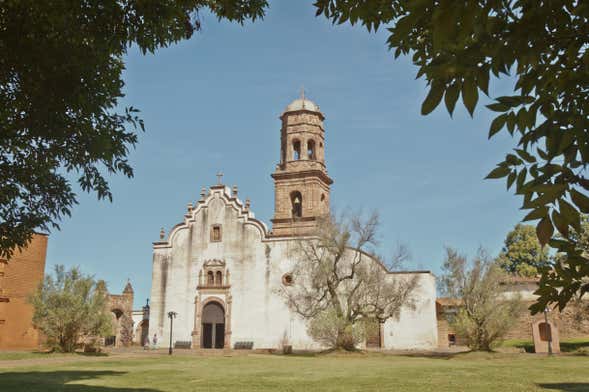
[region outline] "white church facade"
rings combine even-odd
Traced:
[[[288,285],[294,263],[296,239],[312,234],[319,217],[329,213],[331,179],[327,173],[324,150],[325,140],[324,117],[316,104],[303,97],[289,104],[282,115],[280,162],[272,176],[275,183],[275,210],[271,230],[254,216],[248,199],[244,202],[238,198],[237,187],[232,189],[220,183],[203,190],[196,205],[189,204],[183,221],[171,229],[167,237],[162,233],[160,241],[153,243],[153,260],[149,336],[158,335],[158,346],[168,346],[170,330],[169,312],[177,312],[173,322],[172,341],[189,343],[192,348],[233,348],[242,346],[264,349],[278,348],[287,341],[295,349],[322,349],[308,334],[306,322],[291,310],[278,292],[282,285]],[[402,309],[399,319],[389,319],[381,326],[375,347],[387,349],[434,349],[438,344],[435,277],[428,271],[404,272],[389,272],[382,268],[388,279],[407,279],[417,275],[418,286],[414,293],[416,300],[414,308]]]

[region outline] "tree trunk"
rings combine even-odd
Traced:
[[[348,351],[355,351],[356,349],[354,339],[352,333],[346,328],[338,331],[338,335],[336,339],[336,349],[342,349]]]

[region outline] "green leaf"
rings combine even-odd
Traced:
[[[524,160],[529,163],[535,163],[537,159],[526,151],[522,149],[515,149],[516,153]]]
[[[554,229],[551,221],[549,217],[545,216],[546,217],[542,218],[536,227],[536,233],[539,241],[542,246],[546,245],[549,241],[552,236]]]
[[[489,173],[485,178],[488,179],[496,179],[504,177],[510,174],[510,170],[508,167],[502,166],[498,166]]]
[[[488,68],[484,67],[483,69],[479,69],[479,72],[477,72],[477,84],[480,89],[487,95],[488,95],[489,78],[489,73]]]
[[[570,192],[572,200],[579,209],[581,211],[584,213],[589,213],[589,197],[586,196],[579,192],[574,189],[573,188]]]
[[[511,106],[500,103],[494,103],[492,104],[486,105],[487,108],[493,111],[498,112],[505,112],[509,110]]]
[[[474,112],[474,110],[478,101],[478,89],[472,78],[467,78],[462,86],[462,98],[465,106],[472,117]]]
[[[528,169],[524,168],[519,172],[516,182],[516,189],[519,193],[519,191],[525,182],[526,177],[527,173],[527,170]]]
[[[548,212],[548,208],[544,206],[542,206],[532,211],[525,216],[522,221],[529,221],[534,220],[541,219],[547,216]]]
[[[452,116],[455,106],[456,103],[458,99],[460,91],[458,82],[456,82],[449,86],[446,91],[444,98],[446,107],[450,115]]]
[[[504,113],[495,118],[491,124],[488,137],[489,139],[498,132],[502,129],[505,124],[507,118],[507,114],[505,113]]]
[[[565,238],[568,237],[569,229],[568,230],[569,225],[566,222],[556,210],[552,210],[552,220],[557,229]]]
[[[580,216],[578,211],[569,203],[565,200],[561,198],[558,202],[559,202],[559,209],[560,214],[564,220],[579,232],[581,231],[580,222]]]
[[[516,175],[516,171],[512,171],[508,176],[506,183],[507,189],[508,191],[516,179],[517,173]]]
[[[421,107],[421,114],[426,115],[430,113],[437,107],[441,100],[444,93],[444,85],[441,83],[433,83],[429,92]]]

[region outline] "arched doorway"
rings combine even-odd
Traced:
[[[146,319],[139,322],[137,328],[136,328],[134,337],[135,339],[135,343],[139,344],[140,346],[144,346],[147,344],[149,329],[149,320]]]
[[[119,309],[111,309],[111,315],[112,335],[106,337],[105,342],[105,346],[117,346],[120,344],[121,324],[121,320],[124,313]]]
[[[202,311],[202,336],[201,347],[209,349],[212,348],[220,349],[224,347],[225,339],[225,311],[221,304],[212,300],[205,305]]]

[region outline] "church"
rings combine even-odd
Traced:
[[[159,241],[153,243],[151,303],[149,322],[149,337],[157,336],[158,346],[167,347],[170,337],[170,312],[174,312],[172,341],[176,344],[195,349],[228,349],[233,348],[276,349],[287,343],[297,350],[312,350],[323,348],[308,335],[306,321],[289,309],[284,299],[276,293],[281,285],[293,284],[289,272],[293,268],[296,239],[312,235],[320,217],[330,213],[330,187],[333,181],[328,174],[326,163],[324,117],[318,105],[303,96],[289,104],[281,115],[280,146],[280,160],[272,176],[274,182],[275,206],[271,229],[255,217],[248,200],[239,200],[237,187],[222,185],[221,175],[217,184],[202,190],[197,204],[190,203],[181,223],[173,227],[166,236],[162,229]],[[435,277],[430,271],[390,272],[383,270],[389,280],[418,276],[415,308],[403,308],[398,319],[390,319],[381,325],[376,338],[366,342],[367,347],[387,349],[434,349],[438,344]]]

